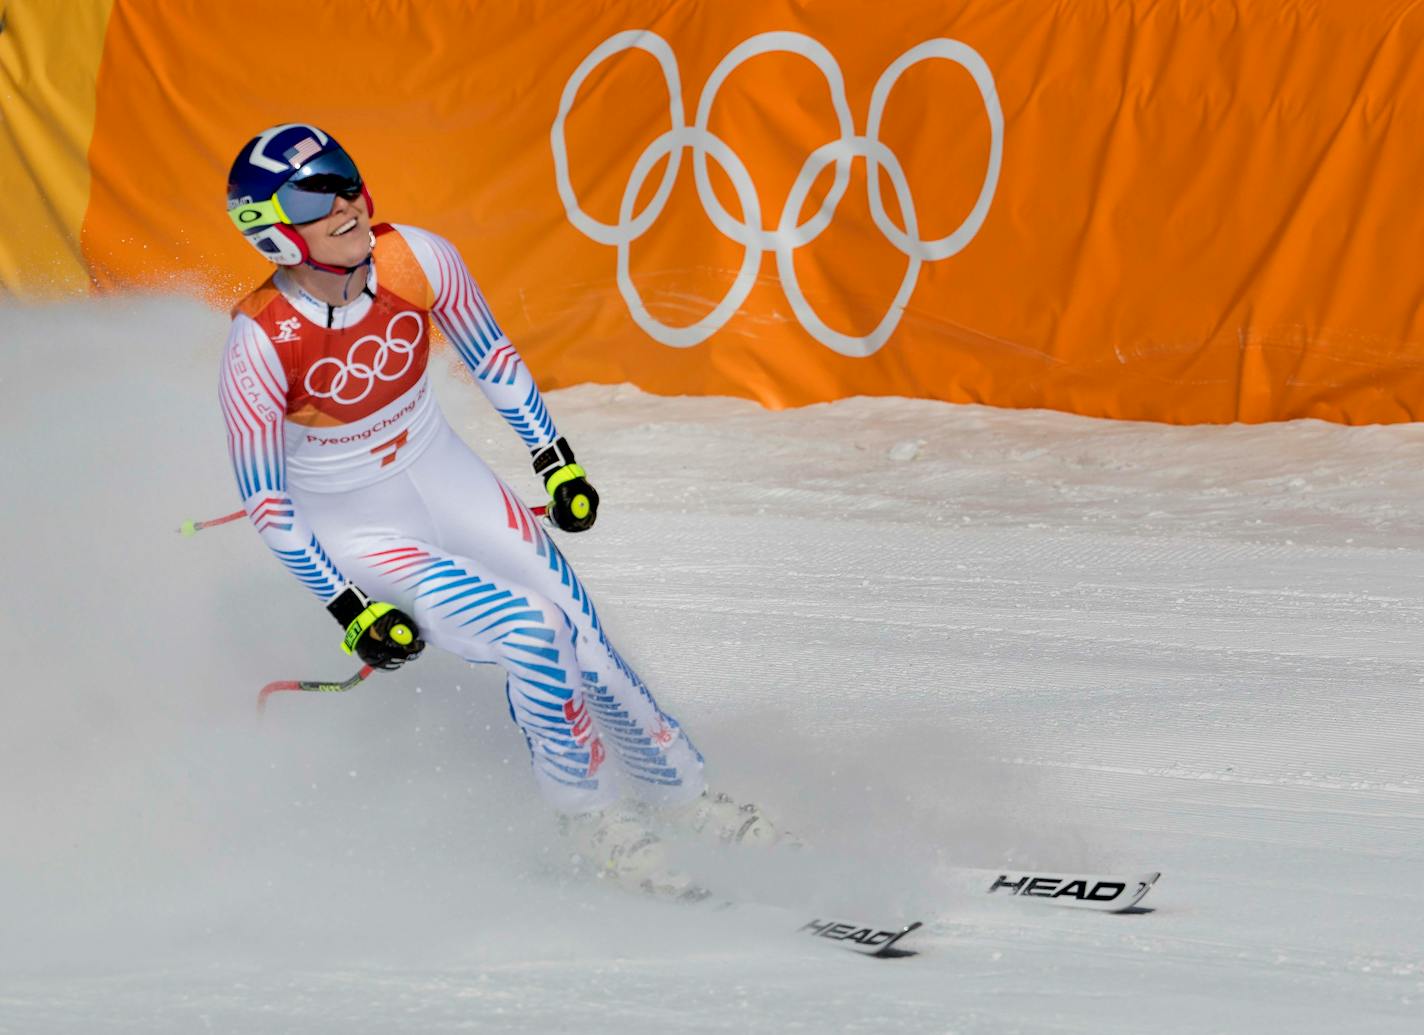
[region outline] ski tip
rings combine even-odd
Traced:
[[[923,926],[923,922],[915,921],[903,927],[899,933],[888,943],[875,952],[867,954],[874,958],[891,959],[912,957],[919,954],[917,950],[902,948],[897,943],[904,938]]]
[[[1161,876],[1160,871],[1137,876],[1138,886],[1135,893],[1119,908],[1111,911],[1117,914],[1149,913],[1154,911],[1150,908],[1146,908],[1139,905],[1142,900],[1152,889]]]
[[[1161,876],[1160,871],[1141,875],[1136,878],[1138,883],[1138,898],[1140,898],[1153,888]]]
[[[198,528],[197,524],[194,520],[190,519],[182,522],[178,530],[180,534],[186,537],[191,537],[195,535]]]

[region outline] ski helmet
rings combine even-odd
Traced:
[[[305,263],[330,272],[352,272],[347,268],[312,261],[308,247],[292,225],[322,219],[330,213],[338,195],[351,200],[360,195],[366,199],[368,215],[374,214],[374,204],[355,164],[332,136],[309,124],[281,124],[264,130],[244,146],[232,164],[227,183],[227,205],[230,218],[251,244],[268,260],[285,267]]]

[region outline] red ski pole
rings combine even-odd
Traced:
[[[370,676],[374,670],[370,665],[365,665],[355,674],[343,682],[303,681],[276,681],[268,684],[259,692],[258,703],[259,719],[264,713],[267,699],[272,693],[281,691],[342,692],[349,691]]]
[[[274,692],[346,692],[358,685],[371,675],[374,670],[367,664],[349,679],[339,682],[308,680],[297,680],[275,681],[263,687],[258,695],[258,713],[260,718],[265,712],[267,698]],[[246,510],[240,510],[217,518],[200,521],[185,520],[177,531],[186,536],[191,536],[200,530],[231,522],[246,516]],[[547,511],[547,504],[529,508],[536,517],[543,517]]]
[[[200,521],[186,520],[182,523],[177,531],[186,536],[192,536],[199,530],[231,522],[246,516],[245,510],[240,510],[217,518]]]

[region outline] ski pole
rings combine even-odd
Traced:
[[[240,510],[217,518],[200,521],[185,520],[177,530],[180,534],[190,537],[200,530],[231,522],[246,516],[246,510]],[[529,509],[535,517],[543,517],[547,511],[547,505],[539,505]]]
[[[246,516],[246,510],[239,510],[230,514],[217,518],[200,521],[184,520],[177,531],[184,536],[194,536],[198,530],[230,522]]]
[[[343,682],[305,681],[276,681],[268,684],[260,691],[258,699],[258,709],[259,719],[264,713],[267,699],[272,693],[282,691],[332,692],[347,692],[362,682],[372,674],[374,670],[371,665],[364,665],[357,673]]]

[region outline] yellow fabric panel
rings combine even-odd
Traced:
[[[5,24],[0,34],[0,291],[30,297],[56,296],[86,290],[90,281],[80,248],[80,233],[89,195],[90,180],[87,157],[96,117],[96,83],[112,0],[8,0],[0,5]]]

